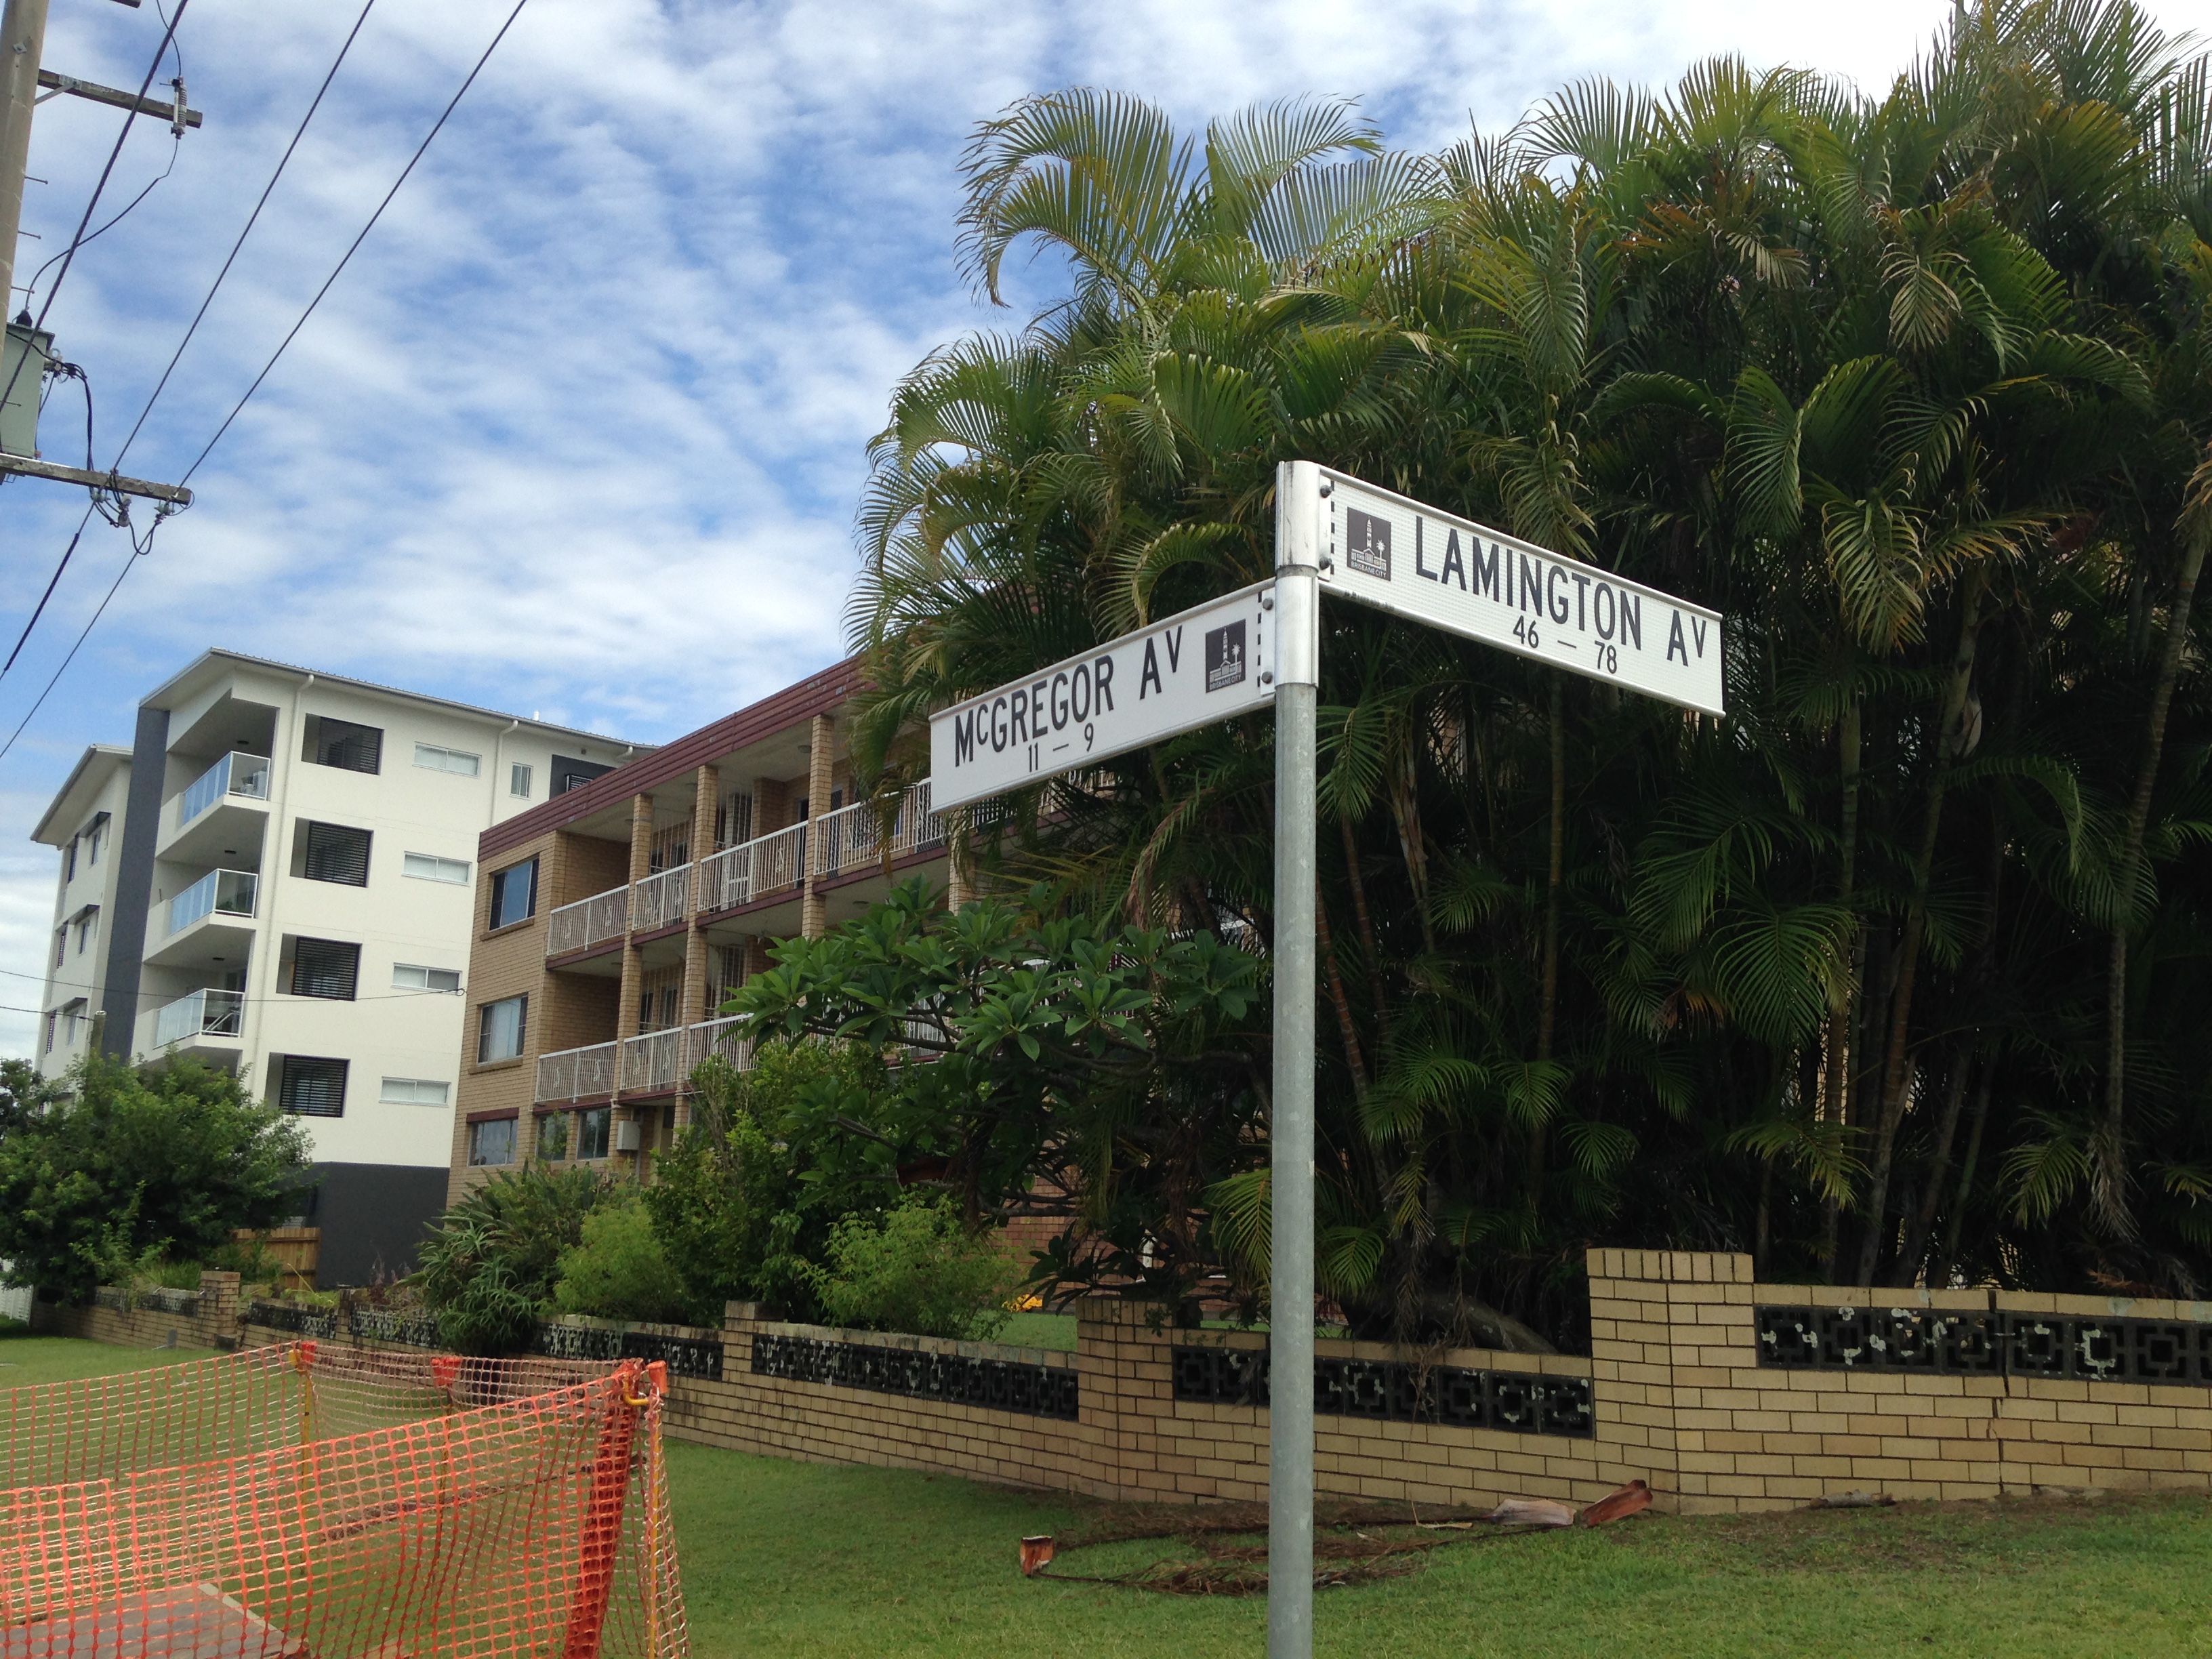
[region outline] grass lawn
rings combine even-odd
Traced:
[[[1409,1577],[1316,1595],[1318,1654],[1413,1659],[1636,1653],[1639,1659],[1711,1659],[1850,1652],[1852,1659],[1927,1655],[2146,1659],[2212,1651],[2212,1498],[2195,1494],[2022,1500],[1687,1520],[1648,1515],[1600,1530],[1510,1534],[1478,1530],[1436,1552]],[[904,1472],[811,1466],[672,1443],[667,1450],[695,1653],[705,1659],[771,1652],[793,1659],[1018,1653],[1040,1659],[1200,1659],[1262,1651],[1265,1603],[1259,1598],[1178,1596],[1019,1577],[1016,1540],[1025,1533],[1076,1534],[1117,1518],[1109,1508]],[[0,1389],[198,1357],[40,1338],[0,1337]],[[1198,1558],[1195,1547],[1170,1537],[1063,1554],[1055,1570],[1107,1575]]]

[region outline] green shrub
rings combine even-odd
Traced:
[[[70,1303],[85,1304],[100,1283],[127,1283],[163,1260],[195,1262],[229,1243],[234,1230],[270,1226],[296,1208],[296,1187],[307,1165],[301,1123],[250,1097],[236,1075],[187,1060],[146,1072],[95,1054],[74,1066],[58,1086],[40,1083],[15,1061],[0,1068],[0,1258],[12,1260],[13,1283],[38,1285]]]
[[[1003,1328],[1009,1315],[1006,1305],[1024,1274],[995,1236],[971,1234],[950,1202],[915,1200],[884,1212],[880,1219],[850,1214],[834,1225],[828,1245],[829,1268],[811,1273],[824,1315],[836,1325],[963,1340],[988,1340]]]
[[[563,1254],[582,1243],[585,1221],[609,1190],[600,1176],[586,1167],[555,1170],[531,1164],[515,1171],[501,1171],[453,1206],[424,1242],[411,1283],[439,1323],[441,1340],[459,1352],[496,1357],[526,1351],[549,1309]]]
[[[656,1322],[684,1322],[691,1311],[674,1279],[657,1236],[652,1217],[633,1188],[595,1208],[583,1221],[580,1243],[562,1254],[554,1291],[554,1302],[562,1313]]]

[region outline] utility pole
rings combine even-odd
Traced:
[[[33,111],[43,85],[47,97],[67,94],[141,114],[168,118],[176,135],[203,124],[200,112],[187,109],[183,81],[173,81],[170,104],[41,70],[41,58],[50,0],[7,0],[0,17],[0,319],[6,320],[6,350],[0,353],[0,410],[27,401],[21,420],[33,435],[51,338],[31,329],[16,324],[13,283]],[[164,513],[191,503],[188,489],[43,461],[0,447],[0,476],[35,477],[84,486],[112,496],[137,495],[159,501]],[[15,418],[0,416],[2,431],[16,423]],[[142,0],[119,0],[135,9]]]
[[[0,304],[11,318],[14,313],[12,276],[17,247],[30,133],[48,10],[48,0],[6,0],[3,21],[0,21]]]

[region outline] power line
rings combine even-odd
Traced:
[[[188,483],[265,380],[372,230],[530,1],[519,0],[368,221],[265,364],[178,483]],[[134,556],[125,562],[113,584],[34,704],[0,750],[0,759],[5,758],[61,678],[137,562],[150,547],[152,535],[162,519],[159,513],[144,544],[134,543]],[[179,16],[186,0],[180,0]]]
[[[178,483],[188,483],[296,337],[375,225],[530,0],[519,0],[368,220],[249,387]]]
[[[286,168],[376,2],[367,1],[294,132],[246,221],[117,454],[111,470],[118,470],[208,311]],[[38,604],[0,671],[0,680],[10,671],[42,615],[89,521],[93,509],[89,505]]]

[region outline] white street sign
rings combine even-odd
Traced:
[[[1273,581],[1267,581],[1194,608],[931,716],[933,807],[941,811],[1040,781],[1273,702]]]
[[[1322,516],[1324,590],[1565,670],[1715,714],[1723,714],[1723,622],[1719,614],[1326,468],[1297,469]]]

